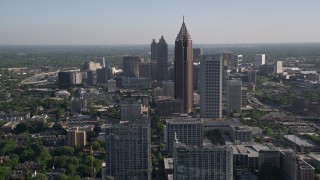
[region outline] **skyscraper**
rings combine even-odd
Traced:
[[[166,42],[163,37],[162,35],[157,44],[154,38],[151,44],[151,59],[152,61],[156,60],[157,64],[157,68],[156,73],[157,71],[156,80],[161,81],[167,80],[168,79],[167,74],[168,76],[168,46]]]
[[[201,117],[206,118],[221,118],[222,116],[222,56],[218,55],[206,55],[201,57],[200,68],[201,68],[200,73],[200,94],[201,110],[200,108]]]
[[[265,54],[256,54],[255,57],[255,67],[254,65],[255,69],[259,69],[260,66],[264,64],[265,64]]]
[[[240,80],[233,79],[231,80],[227,80],[226,85],[226,110],[228,114],[235,112],[241,113],[242,101],[242,81]]]
[[[123,76],[126,77],[139,77],[139,63],[141,62],[141,58],[140,58],[137,56],[127,56],[123,57]]]
[[[184,111],[188,113],[192,112],[193,108],[193,53],[192,42],[191,37],[187,30],[184,20],[183,23],[179,33],[175,41],[174,64],[174,91],[175,89],[174,95],[176,99],[182,99],[184,102]]]

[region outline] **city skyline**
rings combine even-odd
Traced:
[[[43,2],[34,0],[26,1],[0,1],[0,20],[2,24],[0,31],[0,44],[43,44],[54,45],[58,44],[65,45],[108,45],[131,44],[149,44],[154,37],[164,36],[169,44],[173,44],[179,26],[184,14],[186,23],[190,25],[188,31],[193,34],[194,44],[218,44],[241,43],[276,43],[299,42],[320,42],[320,26],[315,23],[320,14],[317,10],[320,2],[314,0],[306,2],[285,0],[280,2],[275,0],[267,1],[255,1],[245,0],[240,2],[233,0],[227,2],[207,1],[196,2],[188,1],[183,1],[183,6],[181,6],[182,1],[172,1],[150,2],[145,0],[133,3],[128,1],[112,2],[99,0],[94,2],[78,1],[47,1]]]

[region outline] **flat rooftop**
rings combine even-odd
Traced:
[[[302,138],[294,135],[285,135],[284,137],[288,140],[296,144],[296,145],[308,147],[313,147],[315,146],[313,142],[309,140],[305,139]]]

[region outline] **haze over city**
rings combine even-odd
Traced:
[[[274,0],[267,1],[257,0],[259,1],[248,0],[212,1],[208,0],[200,1],[149,1],[145,0],[137,1],[85,1],[81,0],[65,1],[60,0],[52,1],[39,1],[35,0],[23,1],[14,0],[0,2],[0,44],[47,44],[51,45],[56,44],[90,45],[94,44],[101,45],[124,44],[149,44],[152,38],[163,36],[169,44],[173,44],[177,31],[181,24],[183,15],[188,26],[188,31],[192,34],[192,38],[195,44],[253,43],[320,42],[320,27],[316,20],[320,15],[319,11],[320,1],[314,0],[307,1],[289,0],[278,1]]]

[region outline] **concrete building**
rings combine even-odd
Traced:
[[[139,65],[139,77],[147,78],[151,78],[151,67],[150,62],[140,62]]]
[[[163,84],[163,96],[171,97],[174,98],[174,82],[172,81],[165,81]]]
[[[183,112],[183,108],[184,106],[183,101],[178,99],[174,99],[170,97],[162,96],[164,97],[158,97],[158,99],[156,99],[157,111],[157,115],[164,117],[172,116],[175,113],[181,113]]]
[[[259,69],[260,66],[264,64],[265,64],[265,54],[256,54],[255,57],[255,66],[254,64],[255,69]]]
[[[226,110],[228,114],[236,112],[239,113],[241,112],[242,102],[242,82],[243,81],[234,79],[232,80],[227,80],[226,83]]]
[[[261,169],[262,165],[267,164],[268,166],[272,166],[278,168],[276,169],[280,169],[280,151],[276,150],[262,150],[260,151],[259,152],[259,169]]]
[[[105,144],[106,156],[105,160],[106,164],[106,176],[116,179],[140,179],[151,180],[152,165],[151,160],[151,138],[150,119],[146,118],[138,119],[132,122],[122,121],[118,123],[113,123],[109,122],[102,126],[102,132],[104,132],[105,138]]]
[[[174,98],[183,100],[184,104],[184,112],[189,113],[193,111],[193,55],[192,42],[191,37],[187,30],[185,23],[183,22],[182,26],[178,35],[175,41],[174,60],[174,84],[175,88],[174,93],[175,93]]]
[[[219,55],[206,55],[201,57],[200,84],[200,108],[201,106],[200,113],[202,118],[221,118],[222,116],[222,57]]]
[[[116,92],[117,88],[116,85],[116,81],[114,79],[110,79],[109,81],[108,79],[108,92]]]
[[[231,144],[233,145],[228,145],[233,151],[233,166],[235,167],[242,168],[255,169],[259,169],[259,152],[262,151],[268,151],[271,149],[266,146],[257,144],[247,145],[235,145]]]
[[[84,61],[83,68],[81,68],[85,71],[91,71],[89,70],[93,71],[97,71],[95,70],[102,67],[101,66],[100,63],[96,63],[92,61],[86,61],[85,63]]]
[[[180,142],[175,142],[174,153],[174,180],[196,179],[207,180],[213,180],[211,179],[220,180],[233,180],[233,162],[232,149],[227,146],[213,146],[210,142],[206,141],[200,146],[190,146]]]
[[[86,131],[80,131],[79,132],[78,127],[74,130],[67,130],[67,146],[74,147],[78,146],[82,147],[86,145]]]
[[[246,108],[248,103],[248,89],[245,87],[241,87],[241,108]]]
[[[97,84],[107,84],[109,79],[110,79],[110,69],[109,69],[105,67],[104,67],[100,69],[98,69],[96,70],[97,78]]]
[[[140,117],[142,113],[142,107],[141,102],[123,102],[125,103],[121,103],[121,120],[124,121],[133,121],[137,119],[140,119]]]
[[[231,126],[230,129],[230,135],[233,141],[236,142],[236,141],[243,142],[252,142],[253,137],[252,134],[252,129],[251,131],[250,127],[246,126]]]
[[[276,61],[275,68],[275,73],[278,74],[282,74],[283,72],[283,61]]]
[[[178,117],[174,119],[166,119],[165,140],[167,144],[167,149],[169,153],[173,153],[173,149],[176,136],[179,140],[179,142],[194,146],[201,146],[203,141],[203,120],[196,118],[178,118]]]
[[[232,68],[233,56],[233,52],[224,52],[222,53],[223,63],[223,69],[227,70],[231,70]]]
[[[284,135],[284,142],[288,144],[289,146],[293,148],[298,152],[320,152],[320,147],[316,144],[311,141],[312,140],[305,139],[302,137],[301,137],[294,135]]]
[[[198,62],[201,60],[199,59],[202,54],[203,56],[203,49],[201,48],[193,48],[193,60],[194,62]]]
[[[283,175],[284,179],[297,180],[314,180],[315,176],[315,169],[309,164],[303,160],[297,155],[292,151],[284,151],[280,153],[281,159],[281,171]]]
[[[139,65],[141,61],[141,58],[137,56],[127,56],[123,57],[123,76],[126,77],[135,77],[139,78]]]
[[[70,108],[70,112],[73,113],[80,113],[82,109],[83,110],[87,109],[87,100],[82,98],[83,99],[72,99],[71,101]]]
[[[241,54],[237,55],[234,55],[232,63],[232,69],[236,69],[240,63],[241,63],[243,59],[243,55]]]

